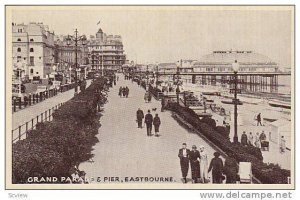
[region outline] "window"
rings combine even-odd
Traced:
[[[21,61],[22,57],[21,56],[17,56],[17,62]]]
[[[30,69],[30,73],[33,74],[34,70],[32,69]]]
[[[30,42],[34,42],[34,39],[30,39]]]
[[[30,65],[33,66],[34,64],[34,56],[30,56]]]
[[[18,47],[17,52],[21,52],[21,48],[19,48]]]
[[[30,52],[34,52],[34,49],[32,48],[30,48]]]
[[[22,40],[19,38],[16,40],[19,42]]]

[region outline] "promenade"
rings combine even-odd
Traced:
[[[71,99],[74,95],[74,88],[70,90],[62,93],[59,93],[55,96],[48,99],[45,99],[44,101],[28,107],[17,112],[12,113],[12,129],[14,129],[18,128],[18,126],[23,124],[45,111],[59,104],[67,101]],[[87,87],[92,83],[89,79],[87,82]],[[18,137],[17,136],[17,131],[13,137],[14,138]]]
[[[110,89],[108,96],[108,102],[104,107],[104,111],[100,121],[102,126],[99,129],[98,137],[99,141],[94,147],[93,153],[94,157],[92,162],[87,162],[80,164],[79,169],[85,171],[87,178],[106,177],[118,177],[122,178],[127,177],[173,177],[174,183],[181,183],[181,173],[178,155],[178,151],[181,147],[183,142],[187,143],[188,148],[195,144],[199,148],[200,144],[204,146],[209,157],[209,163],[215,150],[206,143],[202,138],[180,126],[172,117],[170,111],[160,112],[160,103],[153,98],[151,103],[145,103],[143,98],[146,91],[130,80],[124,80],[123,76],[119,76],[119,80],[116,86]],[[161,119],[160,137],[146,137],[146,128],[138,129],[136,121],[136,110],[141,107],[145,115],[149,108],[152,114],[158,113]],[[128,98],[119,98],[118,91],[120,86],[128,86],[130,90]],[[191,178],[190,170],[187,178]],[[153,108],[157,110],[152,112]]]

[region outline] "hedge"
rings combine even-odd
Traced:
[[[172,102],[167,105],[166,109],[168,109],[174,112],[179,114],[183,119],[191,124],[194,128],[200,132],[206,137],[223,151],[234,158],[237,162],[251,162],[254,176],[259,179],[262,183],[267,184],[288,184],[288,177],[290,177],[290,170],[281,169],[278,165],[264,163],[262,155],[260,149],[252,146],[243,147],[240,143],[236,144],[231,142],[226,135],[226,134],[218,132],[219,128],[215,126],[211,121],[207,125],[208,119],[200,120],[197,114],[192,110],[186,107],[183,107],[176,103]]]
[[[101,104],[106,103],[107,99],[106,94],[107,88],[106,84],[107,80],[102,78],[96,80],[84,91],[80,93],[64,104],[57,110],[53,114],[53,120],[50,122],[44,122],[37,124],[36,129],[28,132],[28,137],[13,144],[12,163],[12,178],[14,184],[29,183],[27,178],[34,177],[57,177],[59,181],[61,177],[70,177],[75,166],[77,166],[82,162],[86,161],[92,158],[92,148],[98,141],[97,136],[100,125],[99,119],[100,117],[96,112],[96,104],[94,96],[96,90],[102,91],[100,98]]]

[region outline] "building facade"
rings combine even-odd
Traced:
[[[88,49],[86,44],[85,46],[82,42],[78,42],[77,47],[75,45],[75,41],[71,40],[69,45],[67,42],[67,36],[60,35],[55,37],[55,50],[54,54],[55,62],[57,65],[57,71],[68,71],[70,68],[75,69],[76,57],[76,48],[77,50],[77,68],[88,65]]]
[[[101,28],[100,28],[96,34],[96,37],[92,36],[90,38],[87,45],[88,46],[89,56],[89,62],[91,66],[92,70],[99,70],[103,68],[104,69],[120,69],[122,66],[126,61],[126,56],[124,53],[123,45],[121,36],[119,35],[107,35],[103,32]]]
[[[46,78],[47,74],[51,73],[54,62],[53,56],[55,47],[54,46],[54,32],[50,32],[48,26],[41,23],[18,24],[13,23],[12,30],[12,46],[13,66],[13,70],[18,72],[18,76],[21,76],[22,79],[26,78],[33,79],[33,77]]]

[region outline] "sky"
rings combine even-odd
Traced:
[[[55,34],[71,34],[77,28],[81,34],[94,35],[100,27],[107,34],[121,35],[123,40],[124,48],[128,60],[133,60],[139,63],[170,62],[174,62],[181,59],[200,59],[203,55],[208,54],[215,50],[249,50],[266,55],[276,62],[282,67],[291,67],[293,41],[292,34],[292,13],[288,10],[269,10],[247,9],[242,10],[230,9],[221,9],[213,6],[210,10],[198,9],[191,7],[102,7],[73,7],[72,10],[61,7],[47,7],[30,9],[30,7],[12,10],[12,21],[16,23],[42,22],[49,26],[49,30],[54,30]],[[96,25],[99,20],[101,25]]]

